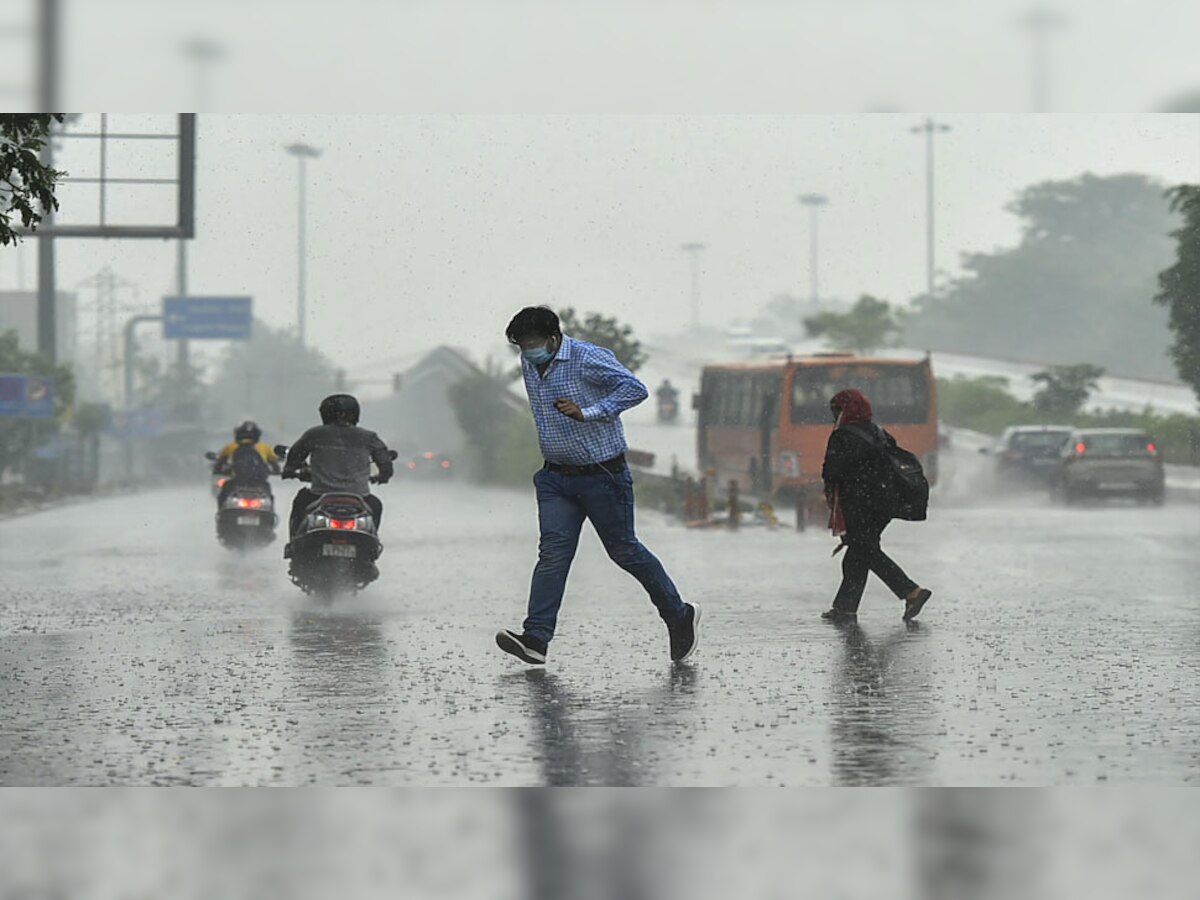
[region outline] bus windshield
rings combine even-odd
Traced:
[[[865,394],[872,404],[875,420],[883,424],[905,424],[926,422],[929,414],[929,394],[925,368],[918,366],[897,366],[847,363],[841,364],[798,366],[795,370],[791,414],[792,424],[831,424],[829,401],[838,392],[847,388],[857,388]]]

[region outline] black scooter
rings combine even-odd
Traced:
[[[356,593],[377,579],[379,574],[376,562],[383,549],[372,512],[364,497],[349,493],[327,493],[322,495],[307,508],[299,529],[291,542],[289,573],[291,581],[307,593],[330,599],[342,593]],[[311,481],[311,470],[306,466],[298,471],[295,477],[302,481]],[[280,444],[273,449],[282,458],[286,457],[288,447]],[[370,476],[370,483],[378,483],[378,476]],[[390,451],[393,459],[399,454]]]
[[[274,509],[274,499],[268,484],[238,483],[225,492],[224,500],[220,500],[220,494],[228,479],[229,475],[220,475],[216,494],[220,502],[215,517],[217,538],[226,548],[241,550],[269,545],[275,540],[275,530],[278,519]],[[204,458],[216,462],[217,453],[209,451]]]

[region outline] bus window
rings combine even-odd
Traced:
[[[914,366],[849,365],[799,366],[795,371],[791,414],[792,424],[826,424],[830,422],[829,401],[838,391],[848,388],[858,388],[870,399],[877,421],[885,424],[924,423],[929,416],[929,397],[925,368]]]

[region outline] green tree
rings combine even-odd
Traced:
[[[18,471],[26,464],[34,450],[58,433],[61,419],[73,404],[75,389],[74,378],[70,367],[57,365],[47,356],[22,350],[19,344],[17,332],[11,330],[0,334],[0,372],[5,373],[54,377],[56,415],[55,419],[30,419],[8,418],[0,419],[0,479],[5,473]]]
[[[311,346],[302,347],[290,331],[273,329],[255,319],[250,340],[231,343],[206,392],[206,418],[230,429],[243,419],[254,419],[262,428],[269,443],[289,443],[309,427],[319,423],[318,408],[321,398],[336,391],[337,379],[336,367],[329,359]]]
[[[582,320],[574,308],[568,307],[558,312],[563,332],[571,337],[586,341],[611,350],[620,362],[632,372],[636,372],[647,360],[647,355],[644,351],[640,342],[633,337],[631,326],[620,324],[615,317],[606,317],[596,313],[588,313]]]
[[[1179,377],[1193,388],[1200,399],[1200,186],[1182,185],[1167,191],[1171,208],[1183,216],[1183,225],[1172,234],[1176,241],[1176,261],[1158,275],[1159,291],[1155,297],[1155,302],[1167,308],[1172,339],[1170,350]]]
[[[809,336],[826,338],[834,347],[851,349],[863,353],[886,345],[900,328],[895,314],[887,302],[864,294],[847,313],[824,312],[804,320],[804,326]]]
[[[1159,184],[1139,173],[1103,177],[1087,174],[1070,180],[1039,183],[1021,191],[1007,209],[1021,220],[1023,234],[1015,247],[966,255],[961,262],[965,275],[951,282],[939,298],[919,297],[904,324],[905,340],[910,346],[1016,359],[1037,359],[1049,364],[1067,364],[1087,358],[1117,373],[1165,378],[1171,374],[1166,312],[1147,307],[1147,298],[1154,294],[1157,274],[1171,261],[1171,232],[1178,222]]]
[[[66,173],[43,165],[39,156],[49,138],[52,122],[63,123],[63,114],[0,114],[0,245],[15,244],[20,238],[13,224],[14,215],[20,219],[20,226],[35,231],[45,212],[58,209],[58,202],[54,193],[59,181]]]
[[[448,396],[456,418],[467,439],[474,476],[482,482],[508,484],[527,481],[540,459],[535,428],[530,416],[518,414],[505,400],[508,379],[497,364],[489,358],[485,369],[450,386]]]
[[[1034,407],[1043,412],[1054,415],[1071,416],[1077,413],[1097,386],[1098,379],[1104,374],[1105,369],[1089,364],[1077,364],[1062,366],[1054,366],[1031,375],[1031,379],[1043,385],[1033,396]]]

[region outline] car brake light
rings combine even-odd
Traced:
[[[1157,455],[1157,450],[1156,446],[1153,442],[1149,442],[1146,446],[1147,451],[1152,455]]]
[[[1087,447],[1085,443],[1081,442],[1075,445],[1075,455],[1081,456],[1085,454]]]
[[[245,509],[249,508],[254,509],[259,509],[262,505],[262,500],[259,498],[239,498],[237,502],[239,507]]]
[[[423,454],[423,455],[425,459],[433,459],[434,457],[434,453],[432,452],[427,452]]]
[[[447,469],[451,467],[451,462],[448,460],[444,460],[440,463],[442,468]]]
[[[337,530],[354,530],[356,527],[356,521],[353,519],[330,519],[330,528]]]
[[[415,470],[417,468],[417,464],[414,460],[407,463],[407,468],[411,470]]]
[[[217,483],[218,487],[224,487],[228,480],[228,478],[218,478]]]

